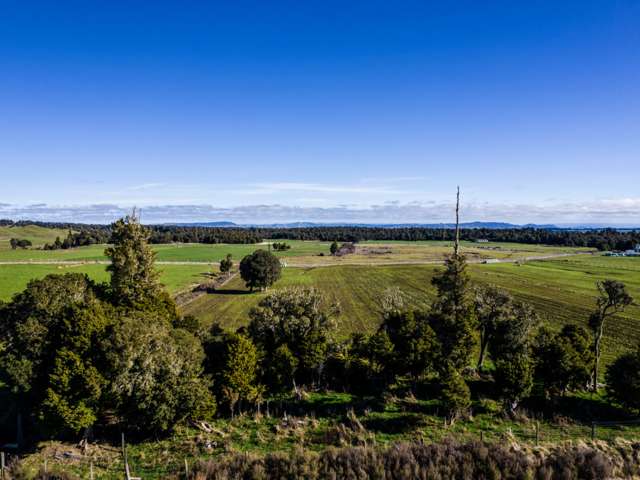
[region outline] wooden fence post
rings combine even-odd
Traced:
[[[188,462],[186,458],[184,459],[185,471],[185,479],[188,479],[189,477],[189,471]]]
[[[121,435],[121,441],[123,458],[125,471],[125,476],[126,480],[130,480],[131,479],[128,462],[126,449],[125,436],[124,431]]]
[[[540,421],[536,420],[535,427],[535,443],[537,447],[539,444],[539,422]]]
[[[0,478],[3,480],[5,479],[5,454],[4,452],[0,452]]]

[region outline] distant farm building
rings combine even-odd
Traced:
[[[477,243],[487,243],[490,241],[487,239],[475,239],[474,242]]]
[[[605,256],[622,257],[640,257],[640,244],[636,244],[634,248],[621,252],[609,252],[605,253]]]

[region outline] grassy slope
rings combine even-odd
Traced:
[[[27,239],[31,241],[34,247],[38,247],[42,246],[46,243],[53,243],[58,235],[62,238],[67,237],[68,231],[63,229],[53,229],[45,228],[33,225],[28,226],[20,227],[12,227],[4,226],[0,227],[0,253],[4,250],[10,250],[10,246],[9,242],[11,238]]]
[[[606,278],[614,278],[626,283],[634,297],[640,300],[640,259],[581,256],[547,261],[530,262],[525,265],[503,264],[470,266],[471,275],[475,282],[496,284],[509,290],[519,298],[532,304],[546,322],[558,326],[571,322],[585,325],[596,294],[595,281]],[[341,303],[342,313],[339,319],[339,331],[343,336],[356,331],[371,331],[376,328],[379,317],[377,313],[379,296],[388,286],[397,286],[405,292],[411,304],[418,307],[427,307],[434,293],[429,281],[438,267],[425,265],[421,266],[344,266],[307,269],[286,268],[276,288],[300,284],[316,286]],[[208,323],[216,321],[227,327],[236,328],[246,323],[248,311],[263,297],[263,293],[248,294],[237,277],[219,293],[207,295],[196,300],[185,308],[185,312],[193,314]],[[635,346],[640,340],[640,308],[634,306],[610,323],[605,333],[605,362],[621,351]]]

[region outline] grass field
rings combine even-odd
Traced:
[[[329,255],[329,243],[314,241],[287,241],[291,249],[273,254],[286,259],[287,264],[294,266],[298,265],[400,262],[423,261],[439,261],[451,252],[451,244],[446,242],[364,242],[358,245],[356,253],[343,257],[333,257]],[[165,262],[207,262],[216,263],[230,252],[236,261],[260,248],[267,249],[267,244],[162,244],[151,246],[157,253],[157,260]],[[0,261],[102,261],[107,259],[104,255],[105,245],[95,245],[64,250],[45,251],[34,248],[10,250],[8,237],[0,250]],[[462,251],[472,260],[487,258],[520,258],[528,256],[582,252],[590,249],[518,244],[498,243],[478,244],[462,241]]]
[[[584,255],[551,260],[528,262],[524,265],[510,264],[475,265],[469,267],[474,282],[495,284],[512,292],[517,298],[525,300],[534,306],[544,321],[557,326],[567,323],[586,324],[596,293],[595,281],[612,277],[626,283],[632,295],[640,302],[640,258],[618,258]],[[430,265],[395,265],[391,266],[343,266],[316,268],[285,268],[283,276],[275,288],[293,285],[314,285],[341,303],[342,311],[339,320],[339,334],[344,337],[352,332],[372,332],[380,320],[378,299],[387,287],[397,286],[404,292],[409,303],[418,308],[428,306],[435,294],[430,281],[438,267]],[[197,316],[207,324],[215,321],[233,329],[246,324],[249,310],[266,294],[247,292],[239,278],[235,278],[219,292],[202,296],[186,306],[183,311]],[[605,335],[605,363],[620,352],[633,347],[640,341],[640,308],[635,305],[609,323]]]
[[[67,237],[68,231],[63,229],[55,229],[45,228],[33,225],[28,226],[13,227],[5,226],[0,226],[0,252],[4,250],[10,250],[10,246],[9,242],[11,238],[27,239],[31,241],[34,247],[40,247],[47,243],[53,243],[58,235],[62,238]]]
[[[78,264],[74,265],[0,265],[0,300],[8,301],[12,295],[23,290],[29,281],[34,278],[41,278],[49,274],[59,274],[77,272],[86,273],[93,279],[97,281],[107,281],[109,277],[106,271],[106,266],[101,264]],[[179,265],[162,265],[158,268],[161,273],[161,281],[171,293],[176,293],[205,280],[206,267],[199,265]]]

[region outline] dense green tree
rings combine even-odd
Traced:
[[[509,316],[510,310],[513,300],[511,296],[505,291],[493,286],[482,286],[475,289],[474,294],[474,307],[479,334],[479,355],[477,365],[477,370],[481,372],[489,345],[492,340],[499,323]]]
[[[110,258],[111,263],[107,268],[111,275],[111,286],[114,302],[119,305],[138,308],[156,300],[162,294],[162,288],[158,280],[159,275],[154,266],[155,260],[155,254],[148,244],[149,230],[140,224],[135,214],[119,220],[112,225],[112,245],[105,250],[105,255]]]
[[[335,329],[335,317],[339,311],[339,305],[328,301],[317,289],[306,287],[296,287],[281,290],[268,295],[250,313],[249,335],[264,354],[263,364],[267,365],[271,362],[276,351],[282,345],[286,345],[297,361],[295,378],[300,384],[318,380],[326,355],[328,344]],[[264,380],[271,387],[269,379]]]
[[[495,360],[495,368],[494,377],[498,394],[503,401],[506,411],[510,413],[514,412],[520,402],[530,394],[533,384],[533,377],[534,365],[529,352],[524,350],[514,352],[508,356],[502,357]]]
[[[232,254],[227,254],[225,258],[221,260],[220,259],[220,263],[219,267],[221,273],[226,273],[230,272],[233,266]]]
[[[289,391],[294,387],[295,376],[299,363],[298,359],[295,357],[286,344],[282,344],[274,351],[270,362],[266,365],[265,378],[269,378],[269,383],[273,392],[277,393]]]
[[[26,289],[3,307],[0,317],[0,336],[3,340],[3,354],[0,358],[0,379],[9,386],[20,409],[40,424],[45,430],[56,433],[76,433],[93,425],[99,414],[101,405],[100,401],[105,383],[101,367],[100,343],[111,323],[108,306],[99,300],[94,283],[84,274],[68,274],[64,275],[49,275],[43,279],[30,281]]]
[[[429,322],[440,344],[440,357],[437,364],[447,368],[452,366],[459,371],[469,364],[469,359],[474,347],[474,330],[476,320],[469,285],[469,278],[466,270],[467,266],[464,256],[455,254],[449,257],[445,263],[445,269],[434,276],[432,282],[437,291],[437,298],[432,307]]]
[[[335,255],[339,249],[339,247],[338,242],[334,240],[331,244],[330,247],[330,251],[331,255]]]
[[[592,388],[594,392],[597,391],[599,364],[601,353],[601,343],[604,332],[605,323],[607,319],[623,311],[626,307],[632,303],[633,299],[628,293],[624,284],[615,280],[605,280],[597,283],[599,294],[596,303],[596,309],[591,315],[589,319],[589,325],[593,333],[594,343],[593,347],[595,358],[593,365],[592,380]]]
[[[390,313],[386,315],[380,329],[385,332],[393,346],[393,353],[392,360],[389,365],[395,375],[408,375],[412,378],[414,385],[425,374],[436,369],[436,361],[441,353],[441,348],[435,333],[430,325],[428,316],[420,312],[409,311],[402,313]]]
[[[591,338],[588,331],[582,327],[570,324],[564,326],[560,332],[554,332],[546,327],[541,328],[533,344],[533,352],[535,364],[535,380],[540,384],[546,396],[564,395],[567,391],[584,389],[588,384],[593,367],[594,357],[591,347]]]
[[[534,311],[526,304],[510,301],[506,309],[495,322],[492,329],[490,352],[495,364],[494,376],[498,393],[502,399],[507,412],[513,413],[522,399],[529,395],[533,384],[533,377],[534,365],[531,355],[531,334],[534,328],[538,323],[538,318]]]
[[[209,391],[207,381],[202,375],[203,352],[199,341],[185,330],[172,328],[167,324],[148,317],[147,312],[120,319],[104,346],[110,369],[110,399],[126,428],[150,433],[167,431],[188,418],[208,419],[215,411],[215,402]]]
[[[238,409],[242,413],[244,404],[251,404],[260,400],[263,389],[257,382],[257,375],[259,360],[257,349],[251,340],[241,334],[228,334],[226,338],[226,348],[223,368],[219,387],[223,393],[224,400],[228,403],[232,416],[237,403]]]
[[[467,412],[471,404],[471,400],[470,391],[467,384],[462,376],[453,365],[449,363],[442,370],[440,376],[440,388],[441,386],[440,397],[441,403],[445,411],[445,419],[451,424],[459,417]]]
[[[13,250],[20,248],[25,249],[32,246],[32,242],[30,240],[26,239],[11,238],[10,241],[10,245]]]
[[[281,266],[278,258],[270,252],[263,250],[258,250],[244,257],[240,263],[240,275],[252,292],[254,288],[266,289],[275,283],[281,277]]]
[[[635,351],[626,353],[620,356],[607,368],[606,377],[606,389],[609,397],[623,405],[627,408],[636,411],[640,410],[640,345]]]

